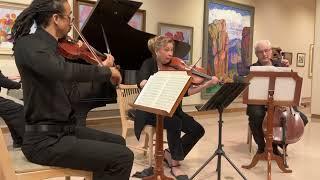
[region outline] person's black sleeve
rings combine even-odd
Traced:
[[[145,60],[142,65],[140,69],[137,74],[137,85],[140,89],[140,83],[144,80],[148,80],[151,75],[152,70],[152,66],[153,68],[151,61],[152,63],[151,59],[147,59],[149,60]]]
[[[23,58],[17,58],[17,63],[22,65],[26,68],[33,69],[35,73],[48,79],[52,80],[71,81],[86,82],[94,80],[95,81],[109,81],[111,76],[111,71],[109,68],[83,64],[66,62],[63,56],[59,56],[43,43],[39,41],[38,43],[43,44],[40,46],[27,46],[22,42],[20,47],[17,43],[15,49],[23,53],[16,55],[26,56]],[[19,62],[18,59],[24,60],[24,62]]]
[[[0,70],[0,87],[6,88],[9,89],[19,89],[21,88],[21,84],[12,80],[9,79],[2,74]]]

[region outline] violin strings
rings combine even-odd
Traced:
[[[99,60],[96,54],[92,48],[84,37],[80,32],[75,26],[76,25],[72,24],[73,27],[79,35],[90,51],[94,57],[96,61],[96,63],[97,61],[99,65],[102,66],[102,61]]]

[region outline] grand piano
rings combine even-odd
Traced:
[[[123,77],[124,81],[130,73],[125,73],[131,70],[138,70],[142,64],[143,61],[151,56],[151,52],[148,50],[147,43],[149,39],[156,35],[133,29],[128,23],[132,17],[142,4],[141,2],[125,0],[98,0],[89,16],[82,27],[81,32],[91,46],[92,46],[100,52],[107,52],[107,48],[104,39],[104,34],[102,28],[103,27],[108,44],[110,50],[115,59],[115,63],[121,67]],[[80,92],[81,101],[78,103],[86,104],[92,108],[103,106],[108,103],[116,103],[116,93],[115,88],[109,83],[100,84],[95,82],[90,82],[86,83],[78,83],[78,88]],[[175,41],[175,47],[174,56],[182,58],[190,51],[190,45],[183,42]]]
[[[123,78],[123,80],[130,79],[128,76],[133,76],[136,75],[128,72],[135,72],[129,70],[139,70],[144,60],[152,56],[150,51],[148,49],[147,43],[149,39],[155,36],[155,35],[138,30],[127,24],[142,4],[142,2],[131,1],[127,0],[98,0],[91,13],[84,23],[81,30],[82,34],[91,45],[100,52],[108,52],[104,38],[103,30],[104,31],[111,54],[114,56],[116,65],[120,65]],[[95,94],[95,100],[102,99],[108,99],[107,103],[116,102],[116,93],[114,89],[108,85],[101,91],[102,94]],[[190,45],[186,43],[178,41],[175,41],[175,47],[174,56],[182,58],[190,51]]]
[[[151,56],[147,46],[147,41],[156,35],[133,29],[128,23],[132,17],[142,4],[141,2],[125,0],[99,0],[88,18],[82,27],[81,31],[90,44],[92,45],[101,52],[107,52],[102,30],[101,26],[103,26],[107,38],[111,53],[115,57],[116,63],[120,65],[121,69],[126,70],[135,70],[139,69],[143,61]],[[189,44],[176,41],[175,50],[175,56],[180,57],[184,57],[189,52],[190,48]]]

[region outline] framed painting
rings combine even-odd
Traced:
[[[90,14],[96,3],[96,1],[90,0],[74,0],[74,11],[73,9],[75,20],[75,24],[78,29],[81,29],[87,18],[88,16],[89,18]]]
[[[145,10],[141,10],[139,9],[134,15],[128,23],[130,26],[136,29],[141,31],[145,31],[146,29],[146,12]]]
[[[171,24],[163,23],[159,23],[158,28],[158,34],[161,35],[167,36],[173,38],[173,39],[178,41],[182,41],[191,45],[189,46],[191,47],[189,52],[186,56],[182,58],[185,62],[187,64],[191,65],[192,63],[192,56],[193,32],[193,27],[186,26],[180,25]]]
[[[309,59],[308,72],[308,76],[311,77],[312,77],[313,73],[313,66],[314,52],[314,44],[310,44],[309,51]]]
[[[17,17],[23,10],[26,6],[25,4],[21,4],[11,3],[0,2],[0,54],[9,54],[9,55],[13,53],[12,49],[13,45],[11,41],[10,40],[11,34],[11,30],[14,23]]]
[[[204,69],[205,67],[209,75],[214,75],[225,81],[231,81],[235,76],[246,75],[247,71],[247,66],[251,64],[252,60],[252,48],[254,20],[254,7],[223,0],[204,0],[205,4],[204,17],[204,25],[202,61]],[[217,85],[202,91],[201,96],[204,99],[211,97],[214,93],[218,91],[221,86]]]
[[[297,53],[297,57],[296,66],[299,67],[304,67],[305,65],[305,59],[306,53]]]
[[[87,18],[88,17],[89,17],[96,3],[96,1],[92,0],[74,0],[74,10],[73,10],[75,18],[75,25],[80,29],[81,29],[85,22]],[[144,31],[145,31],[146,23],[146,11],[144,10],[138,10],[131,19],[128,23],[131,26],[139,30]]]

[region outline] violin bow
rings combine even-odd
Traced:
[[[111,54],[111,53],[108,42],[107,37],[105,33],[104,26],[103,28],[102,24],[100,24],[102,29],[104,40],[107,52],[105,53],[107,54]],[[112,63],[114,64],[112,65],[118,69],[120,69],[120,66],[115,64],[116,63]]]
[[[195,69],[194,71],[194,68],[196,65],[201,59],[201,57],[191,66],[191,69],[192,73],[193,73],[201,77],[211,80],[212,78],[213,77],[209,76],[208,75],[201,72],[196,71]]]
[[[190,67],[193,68],[197,65],[196,64],[201,60],[201,57],[194,63],[195,64]]]
[[[102,25],[103,24],[100,24],[102,29],[104,40],[106,46],[107,54],[111,54],[111,53],[108,43],[104,28]]]
[[[72,26],[74,28],[81,38],[90,51],[94,57],[97,63],[101,66],[103,66],[102,63],[102,61],[98,59],[97,55],[93,48],[92,48],[84,37],[81,33],[75,26],[73,23]]]

